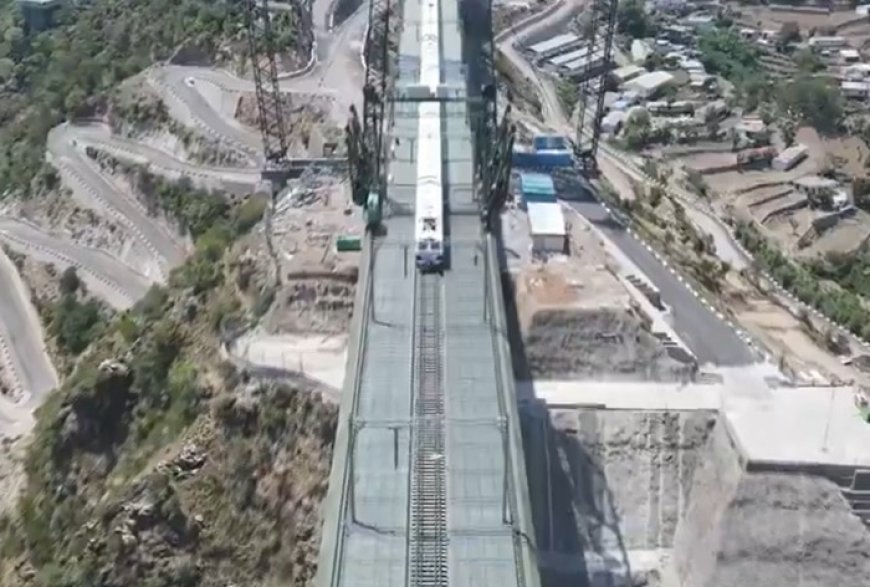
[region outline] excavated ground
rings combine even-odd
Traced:
[[[686,367],[669,356],[660,342],[642,326],[641,321],[629,311],[606,310],[551,310],[538,312],[532,318],[524,342],[529,371],[534,378],[555,379],[576,379],[679,380]]]
[[[864,585],[870,573],[870,533],[849,508],[837,485],[827,479],[806,475],[745,472],[721,422],[712,412],[640,412],[585,409],[545,411],[533,406],[523,412],[523,432],[536,535],[544,587],[593,587],[597,585],[644,585],[665,587],[790,586]]]

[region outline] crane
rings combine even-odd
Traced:
[[[349,171],[354,202],[365,209],[366,222],[369,228],[376,228],[380,223],[382,204],[386,197],[384,128],[386,99],[390,74],[390,41],[396,22],[392,17],[395,7],[392,0],[372,0],[369,4],[369,25],[364,43],[364,59],[366,64],[362,121],[355,107],[351,107],[349,120],[345,130],[349,164]]]
[[[289,164],[287,159],[288,141],[284,116],[281,105],[281,96],[275,54],[275,37],[269,12],[268,0],[245,0],[244,10],[258,112],[257,120],[264,147],[264,166],[262,172],[263,179],[269,182],[273,199],[286,184],[289,172]]]
[[[601,130],[601,120],[604,114],[605,79],[612,66],[612,52],[618,5],[617,0],[593,0],[589,14],[590,18],[585,36],[586,55],[584,68],[576,80],[579,96],[575,138],[574,145],[575,155],[582,165],[586,173],[591,175],[597,172],[596,159]]]

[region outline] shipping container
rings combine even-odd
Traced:
[[[564,253],[566,242],[566,225],[564,216],[561,206],[556,203],[542,203],[534,202],[528,204],[528,218],[533,250],[539,253]]]
[[[533,139],[533,147],[535,151],[548,150],[566,150],[568,147],[568,142],[565,136],[559,135],[536,135]]]
[[[524,205],[530,202],[547,203],[556,203],[556,193],[552,178],[549,175],[537,173],[520,173],[520,190],[522,197],[522,204]]]
[[[537,168],[544,170],[551,170],[559,168],[569,168],[573,166],[573,156],[571,151],[561,150],[555,150],[539,151],[535,153],[535,159],[537,163]]]
[[[336,239],[335,243],[337,252],[344,252],[361,251],[362,245],[362,240],[360,236],[352,235],[339,235]]]
[[[512,153],[512,167],[517,170],[522,169],[530,169],[534,168],[536,163],[535,154],[533,151],[523,148],[515,147]]]

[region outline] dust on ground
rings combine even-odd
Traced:
[[[816,317],[808,314],[796,316],[790,309],[789,301],[782,299],[777,292],[760,283],[758,288],[736,274],[730,274],[723,284],[721,297],[737,321],[772,354],[774,359],[784,371],[803,381],[813,381],[817,383],[854,381],[866,385],[870,384],[870,376],[857,369],[843,364],[841,357],[825,349],[825,338],[830,335],[830,327]]]
[[[333,98],[321,95],[292,93],[281,95],[286,131],[289,139],[288,156],[329,156],[342,145],[342,129],[336,127],[330,115],[335,103]],[[240,122],[253,128],[257,127],[258,110],[255,95],[246,92],[238,100],[235,116]]]
[[[246,246],[235,262],[236,286],[250,298],[263,336],[286,334],[340,334],[349,331],[355,296],[360,252],[337,252],[336,239],[341,235],[363,237],[364,227],[359,208],[352,203],[347,183],[331,176],[306,173],[290,187],[267,213],[267,217],[244,242]]]
[[[135,245],[135,240],[126,227],[105,217],[92,209],[80,206],[63,188],[41,195],[37,198],[31,198],[9,202],[2,211],[3,215],[22,219],[49,232],[58,233],[79,245],[103,251],[122,259],[125,252]]]
[[[493,33],[497,34],[502,31],[507,29],[530,15],[542,10],[547,6],[554,2],[551,0],[513,0],[511,1],[494,3],[492,20],[493,22]]]

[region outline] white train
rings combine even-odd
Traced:
[[[442,268],[445,259],[444,232],[444,215],[442,163],[441,105],[438,101],[421,101],[418,110],[419,122],[417,144],[417,171],[415,217],[415,256],[417,266],[423,270],[433,270]],[[430,97],[436,100],[441,79],[439,0],[422,0],[420,28],[420,86],[428,88]]]

